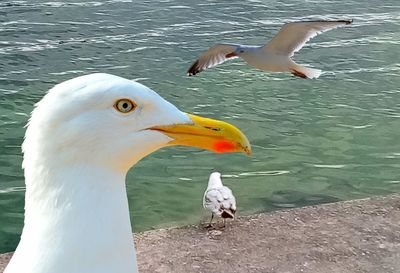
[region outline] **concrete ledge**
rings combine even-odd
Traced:
[[[135,235],[140,273],[161,272],[186,273],[194,272],[243,273],[282,273],[286,272],[345,273],[367,273],[400,273],[400,194],[385,196],[281,211],[273,213],[265,213],[249,216],[241,217],[223,229],[209,230],[196,226],[149,231]],[[2,254],[0,258],[0,271],[1,273],[12,254]]]

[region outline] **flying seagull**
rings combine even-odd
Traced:
[[[261,46],[255,46],[232,44],[218,44],[211,47],[198,58],[187,71],[188,76],[192,76],[197,74],[204,70],[215,66],[233,58],[240,57],[250,65],[260,70],[278,72],[289,72],[296,76],[303,78],[317,78],[321,75],[321,70],[305,67],[294,62],[291,57],[304,46],[307,41],[319,34],[338,27],[351,24],[353,20],[338,20],[336,21],[302,21],[285,24],[274,38],[265,45]]]
[[[91,74],[69,80],[53,87],[35,107],[30,118],[22,147],[24,155],[23,163],[26,187],[24,226],[19,244],[4,273],[137,273],[137,266],[125,185],[125,178],[129,169],[145,156],[165,146],[178,145],[191,146],[218,152],[240,152],[251,153],[250,145],[245,135],[235,127],[227,123],[184,113],[150,89],[136,82],[108,74]]]
[[[234,196],[231,190],[227,187],[222,184],[221,175],[219,172],[213,172],[209,178],[208,185],[203,198],[203,207],[212,213],[210,222],[208,226],[210,228],[214,215],[219,216],[224,219],[229,218],[233,219],[235,217],[236,207],[236,201]]]

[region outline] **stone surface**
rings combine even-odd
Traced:
[[[186,273],[192,272],[201,273],[215,272],[222,273],[276,273],[293,273],[302,272],[325,273],[368,273],[400,273],[400,193],[388,196],[307,207],[241,217],[230,223],[224,228],[208,229],[198,226],[189,226],[177,228],[154,230],[135,235],[140,273],[161,272]],[[11,254],[2,254],[0,258],[0,272],[3,270]]]

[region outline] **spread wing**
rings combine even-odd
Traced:
[[[289,55],[290,58],[294,53],[298,51],[312,38],[319,34],[341,26],[347,25],[352,23],[352,20],[338,20],[336,21],[316,21],[300,22],[296,22],[285,24],[274,38],[268,43],[263,47],[263,50],[269,52],[282,55]]]
[[[230,53],[234,53],[238,45],[230,44],[218,44],[211,47],[198,58],[187,71],[187,75],[191,76],[195,75],[208,68],[210,68],[222,63],[229,59],[235,58],[234,56],[230,57],[225,56]]]

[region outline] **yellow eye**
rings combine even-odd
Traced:
[[[118,111],[122,113],[128,113],[132,111],[136,108],[136,104],[130,100],[128,99],[121,99],[115,102],[117,103],[114,104],[114,108]]]

